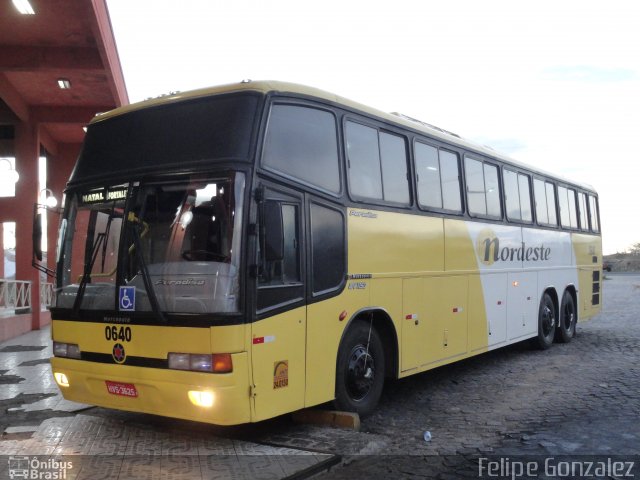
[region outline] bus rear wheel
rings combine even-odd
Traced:
[[[556,330],[556,319],[557,317],[555,304],[550,294],[545,292],[542,297],[539,309],[538,328],[538,335],[535,339],[535,344],[539,349],[546,350],[553,344]]]
[[[565,291],[562,300],[560,308],[558,326],[556,334],[556,340],[563,343],[569,343],[575,335],[577,318],[575,303],[573,296],[569,291]]]
[[[379,336],[375,328],[367,322],[357,321],[346,332],[339,349],[337,362],[335,400],[334,405],[339,410],[355,412],[363,416],[370,414],[375,410],[383,389],[385,370],[384,350]]]

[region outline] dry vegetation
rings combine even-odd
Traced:
[[[640,271],[640,255],[634,252],[635,253],[619,253],[604,256],[605,263],[610,261],[611,267],[611,271],[616,272],[629,272]]]

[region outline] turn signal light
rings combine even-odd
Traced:
[[[217,373],[229,373],[233,371],[233,367],[231,354],[212,354],[213,362],[213,371]]]

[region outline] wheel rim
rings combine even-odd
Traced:
[[[555,323],[555,316],[552,308],[549,304],[545,304],[543,308],[542,317],[542,328],[544,336],[546,337],[554,333]]]
[[[566,302],[563,309],[563,327],[567,332],[571,332],[572,329],[575,323],[575,310],[572,302]]]
[[[373,357],[367,351],[365,345],[357,345],[352,349],[347,366],[346,386],[350,397],[355,401],[359,401],[366,397],[373,385],[375,380],[375,366]]]

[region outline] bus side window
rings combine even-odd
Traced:
[[[532,216],[531,203],[531,188],[529,179],[528,175],[518,174],[518,181],[520,201],[521,217],[524,222],[532,222],[533,218]]]
[[[261,249],[261,274],[258,279],[261,285],[282,285],[300,282],[299,253],[299,245],[298,206],[281,203],[274,201],[265,201],[263,219],[264,225],[260,241]]]
[[[578,203],[579,213],[580,229],[583,231],[589,231],[589,226],[587,206],[586,194],[578,191]]]
[[[274,196],[279,199],[269,199],[262,202],[259,206],[258,262],[257,275],[257,310],[259,314],[276,308],[280,308],[304,300],[305,289],[303,279],[304,272],[302,230],[302,205],[297,198],[274,192]]]
[[[538,179],[533,179],[534,189],[534,199],[537,222],[541,225],[547,225],[550,223],[549,220],[547,198],[546,194],[545,185],[543,181]]]
[[[506,169],[503,172],[505,199],[508,220],[516,220],[528,223],[532,222],[531,199],[529,176]]]
[[[377,129],[349,121],[346,125],[346,138],[349,186],[350,192],[353,196],[364,199],[383,200],[382,177],[380,158],[380,150]]]
[[[441,209],[457,213],[462,213],[460,181],[460,169],[457,154],[428,145],[418,141],[414,144],[418,191],[418,200],[420,207],[434,209]]]
[[[405,141],[403,137],[382,132],[379,133],[380,157],[381,161],[384,201],[395,202],[406,205],[410,203],[410,198],[408,182],[407,150]]]
[[[462,209],[460,181],[460,168],[457,154],[443,150],[439,150],[439,155],[441,174],[441,186],[443,201],[443,209],[451,211],[461,213]]]
[[[310,207],[311,253],[312,272],[311,285],[311,291],[313,297],[332,292],[341,287],[344,282],[346,274],[346,242],[345,219],[343,213],[338,209],[311,202]]]
[[[554,184],[545,181],[545,187],[547,194],[548,215],[549,221],[549,225],[556,226],[558,225],[558,221],[556,207],[556,197],[555,188]]]
[[[498,177],[498,170],[497,166],[471,158],[465,156],[465,169],[467,189],[467,200],[469,213],[473,216],[478,216],[494,218],[502,218],[502,211],[500,201],[500,189]]]
[[[560,222],[562,227],[569,228],[571,227],[571,223],[569,201],[568,192],[567,188],[563,187],[558,187],[558,198],[560,210]]]
[[[419,142],[415,142],[415,158],[418,187],[418,202],[421,207],[440,209],[443,207],[438,151],[435,147]]]
[[[337,132],[335,115],[327,111],[310,107],[277,104],[272,106],[265,136],[262,166],[288,177],[292,177],[316,188],[336,194],[341,191],[339,169]]]
[[[595,196],[589,194],[589,204],[590,212],[591,226],[591,230],[596,233],[600,233],[599,218],[597,200]]]
[[[487,215],[494,218],[501,218],[502,212],[500,201],[500,190],[498,176],[498,170],[497,166],[486,163],[484,165],[484,172],[486,192]]]
[[[402,205],[408,205],[410,201],[408,178],[407,151],[405,139],[401,136],[379,131],[378,129],[351,121],[347,121],[345,131],[349,190],[352,196],[365,200],[381,200]]]
[[[507,218],[510,220],[522,220],[518,181],[517,173],[509,170],[505,169],[503,173],[504,186],[506,210]]]

